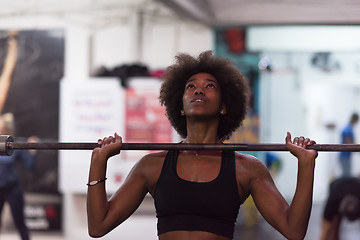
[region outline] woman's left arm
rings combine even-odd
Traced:
[[[298,158],[298,165],[297,184],[294,196],[290,205],[286,201],[276,187],[270,175],[265,173],[265,169],[261,171],[264,173],[257,174],[257,176],[251,183],[251,192],[258,209],[267,221],[288,239],[302,239],[305,237],[311,212],[313,192],[313,187],[315,160],[317,156],[317,151],[305,149],[307,146],[316,143],[308,138],[300,137],[296,137],[292,142],[290,133],[287,133],[286,139],[285,139],[287,148],[292,154]]]

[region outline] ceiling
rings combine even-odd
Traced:
[[[134,11],[149,14],[156,16],[171,15],[170,11],[174,12],[179,18],[183,19],[196,21],[210,26],[233,25],[253,25],[286,24],[326,24],[353,25],[360,24],[360,1],[356,0],[241,0],[0,0],[0,19],[16,17],[46,16],[49,15],[61,18],[68,21],[83,21],[83,24],[99,26],[107,24],[112,24],[121,21],[128,21],[131,15]]]
[[[348,24],[352,25],[356,24],[360,24],[360,1],[356,0],[264,0],[157,0],[169,6],[175,11],[181,13],[184,9],[195,18],[206,24],[218,26],[221,25],[252,25],[285,24],[339,24],[343,25]]]
[[[144,12],[161,16],[163,15],[164,7],[163,5],[155,0],[0,0],[0,21],[5,19],[10,20],[8,24],[12,24],[11,19],[40,19],[40,21],[49,17],[72,24],[83,25],[86,27],[98,28],[130,21],[134,14],[134,12]]]

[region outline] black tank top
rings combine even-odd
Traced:
[[[232,151],[223,151],[222,156],[221,167],[218,175],[213,181],[201,183],[188,181],[181,178],[177,175],[176,167],[177,165],[178,151],[169,151],[167,154],[163,164],[162,170],[155,189],[154,200],[158,221],[157,226],[159,235],[166,232],[179,230],[192,231],[204,231],[232,238],[235,224],[241,202],[239,197],[236,178],[235,167],[235,153]]]

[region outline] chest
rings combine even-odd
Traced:
[[[224,159],[220,156],[194,159],[187,156],[179,156],[178,159],[174,158],[170,161],[166,161],[163,168],[156,187],[154,198],[158,215],[163,215],[174,214],[178,212],[203,215],[209,213],[213,216],[228,216],[236,213],[240,203],[237,189],[237,185],[235,173],[235,166],[233,159]]]
[[[176,167],[176,173],[181,179],[192,182],[209,182],[213,180],[218,176],[220,172],[222,159],[220,155],[215,155],[211,156],[207,155],[179,155],[176,162],[175,161]]]

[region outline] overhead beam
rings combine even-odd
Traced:
[[[158,0],[156,1],[160,2],[166,6],[170,9],[181,18],[187,18],[189,19],[203,24],[209,26],[213,24],[213,14],[208,7],[202,6],[198,4],[198,1],[184,0]]]
[[[360,6],[360,2],[352,1],[327,1],[323,0],[315,1],[265,1],[261,0],[245,1],[238,1],[232,0],[220,1],[214,0],[211,1],[214,12],[215,25],[268,25],[285,24],[289,25],[298,24],[302,24],[306,25],[315,24],[323,25],[327,24],[346,25],[354,25],[360,23],[360,15],[358,10]]]

